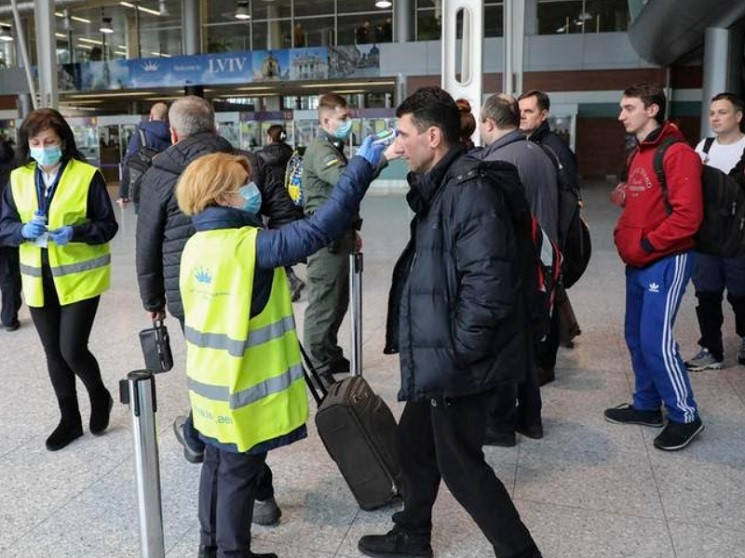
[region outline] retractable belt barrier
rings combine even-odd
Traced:
[[[141,558],[165,558],[158,449],[155,416],[157,408],[155,384],[152,372],[145,370],[138,370],[129,373],[126,380],[120,380],[120,399],[122,403],[129,406],[132,416],[135,466],[141,553]]]

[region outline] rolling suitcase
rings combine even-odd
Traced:
[[[353,375],[331,385],[321,401],[315,420],[319,434],[329,454],[336,463],[360,507],[364,510],[372,510],[387,504],[398,494],[401,472],[396,443],[396,421],[386,403],[374,393],[362,376],[362,349],[361,316],[362,306],[361,291],[362,253],[350,255],[350,277],[352,336],[351,366]],[[311,369],[315,382],[320,383],[317,373]]]

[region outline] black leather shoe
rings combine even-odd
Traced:
[[[62,449],[68,445],[73,441],[83,435],[83,430],[82,425],[79,421],[76,423],[63,419],[52,433],[47,439],[45,444],[48,451],[57,451]]]
[[[488,427],[487,427],[484,441],[484,445],[502,447],[514,447],[516,444],[516,436],[514,431],[504,430],[498,430]]]
[[[216,558],[217,554],[217,546],[206,546],[200,545],[198,551],[197,558]]]
[[[542,439],[544,435],[542,424],[522,424],[518,423],[515,428],[516,432],[526,437],[533,439]]]
[[[549,369],[538,367],[537,372],[539,382],[539,386],[543,386],[554,381],[555,379],[555,372],[553,368]]]
[[[421,557],[430,558],[434,555],[428,538],[412,536],[398,529],[394,529],[383,535],[367,535],[362,537],[358,544],[358,549],[364,554],[376,558],[417,558]]]
[[[19,329],[20,325],[20,321],[16,320],[14,322],[8,325],[4,326],[4,330],[7,332],[13,332]]]

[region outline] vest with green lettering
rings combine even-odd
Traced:
[[[274,269],[270,298],[258,316],[250,318],[258,229],[251,227],[198,232],[188,240],[182,255],[179,284],[185,313],[185,335],[187,342],[187,370],[190,400],[196,428],[203,434],[226,444],[235,444],[241,453],[261,443],[289,433],[305,424],[309,411],[289,288],[284,268]]]
[[[110,256],[108,244],[92,245],[81,242],[72,242],[60,247],[50,240],[48,244],[48,259],[56,291],[61,305],[66,305],[98,296],[110,287]],[[72,159],[66,164],[48,209],[47,224],[49,230],[86,223],[89,187],[97,169],[89,164]],[[24,242],[20,247],[20,261],[23,293],[28,307],[44,307],[44,297],[42,283],[42,249],[31,242]],[[16,169],[11,173],[10,182],[14,201],[22,223],[30,222],[39,208],[35,180],[36,164],[32,163]]]

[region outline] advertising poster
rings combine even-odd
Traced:
[[[290,80],[290,50],[271,50],[269,51],[255,51],[252,53],[253,71],[253,82],[282,81]]]

